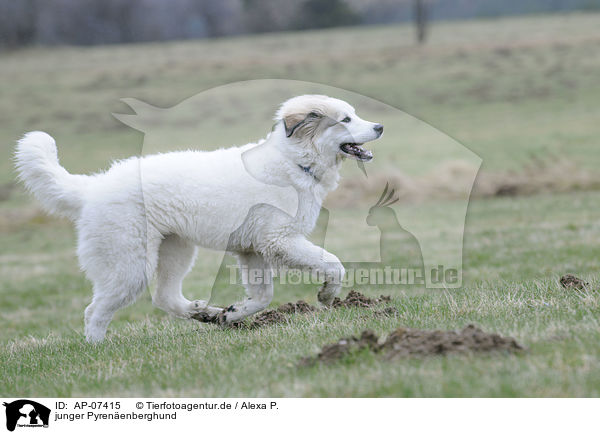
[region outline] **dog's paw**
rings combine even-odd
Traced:
[[[217,316],[217,323],[221,325],[226,325],[233,322],[233,320],[231,316],[231,314],[237,312],[236,308],[234,305],[230,305],[222,310]]]
[[[234,305],[230,305],[221,312],[217,317],[217,323],[223,328],[241,328],[245,327],[244,320],[239,318],[238,312],[238,308]]]

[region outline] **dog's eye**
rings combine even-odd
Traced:
[[[342,122],[347,123],[351,122],[351,118],[347,116],[348,117],[346,117],[339,122]]]
[[[307,116],[307,117],[312,118],[317,118],[321,116],[316,112],[310,112]]]

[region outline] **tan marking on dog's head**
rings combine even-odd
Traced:
[[[302,95],[288,100],[283,103],[275,115],[275,121],[283,121],[287,136],[289,137],[295,134],[299,136],[302,136],[315,131],[319,123],[325,119],[334,120],[338,117],[341,110],[340,106],[344,104],[351,109],[351,107],[342,101],[322,95]]]

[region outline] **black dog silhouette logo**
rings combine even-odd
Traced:
[[[10,403],[2,403],[6,408],[6,426],[9,431],[14,431],[16,427],[48,427],[50,414],[51,410],[43,405],[31,400],[24,400],[17,400]]]

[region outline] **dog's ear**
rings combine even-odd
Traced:
[[[312,111],[306,115],[302,114],[291,114],[284,117],[283,121],[287,137],[291,137],[298,128],[305,125],[308,125],[316,120],[320,119],[322,117],[318,112]]]

